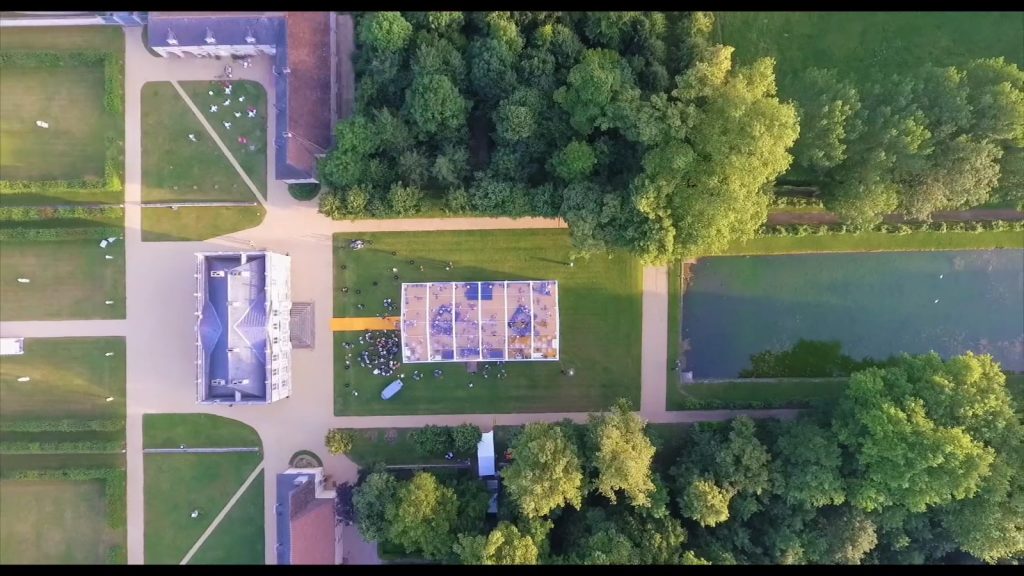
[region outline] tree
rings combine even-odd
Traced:
[[[585,52],[581,61],[569,73],[566,86],[555,91],[553,98],[570,116],[570,125],[583,135],[589,135],[598,124],[603,125],[613,103],[631,89],[635,90],[634,81],[628,67],[618,54],[609,50],[593,49]]]
[[[1011,147],[1005,151],[1001,161],[999,182],[997,187],[992,193],[993,200],[1004,202],[1020,211],[1024,211],[1024,148]]]
[[[808,560],[813,563],[824,564],[860,564],[866,555],[875,548],[878,540],[874,523],[859,509],[847,506],[836,508],[830,508],[816,518],[810,537],[806,539]]]
[[[474,536],[460,535],[455,550],[463,564],[508,565],[538,564],[538,548],[529,536],[520,532],[514,524],[502,521],[486,536]]]
[[[406,112],[423,136],[430,136],[451,134],[465,128],[469,105],[449,78],[439,74],[417,74],[406,94],[405,108]]]
[[[408,44],[413,32],[412,26],[405,20],[399,12],[370,12],[359,19],[357,38],[361,44],[368,46],[373,50],[384,52],[397,52],[401,50]]]
[[[729,519],[729,505],[735,490],[721,487],[711,480],[704,479],[702,480],[695,480],[686,485],[679,499],[679,506],[682,514],[703,526],[712,527]]]
[[[598,493],[608,498],[614,504],[617,500],[615,491],[622,490],[633,506],[646,507],[651,506],[651,496],[655,490],[651,468],[655,449],[644,431],[647,422],[631,412],[629,402],[621,399],[608,414],[592,417],[588,426],[589,444],[594,447],[594,458],[597,475],[594,486]]]
[[[792,152],[796,163],[821,174],[839,164],[846,156],[846,139],[849,132],[856,134],[858,129],[850,125],[854,123],[854,115],[860,108],[859,95],[851,83],[840,80],[834,70],[811,69],[798,76],[793,93],[798,95],[797,106],[800,117],[800,133]]]
[[[840,468],[842,455],[836,439],[830,430],[821,427],[809,420],[803,419],[785,425],[776,439],[774,450],[775,458],[772,465],[774,491],[790,506],[820,507],[828,505],[840,505],[846,500],[845,488]]]
[[[482,437],[480,428],[474,424],[465,423],[450,429],[452,444],[455,453],[464,455],[474,453],[477,449]]]
[[[594,168],[597,160],[593,150],[585,141],[574,140],[569,143],[552,158],[551,163],[554,173],[567,182],[570,183],[587,178]]]
[[[867,511],[892,506],[904,507],[911,512],[922,512],[930,507],[973,496],[990,473],[995,453],[985,441],[995,423],[1013,419],[1004,384],[1005,378],[990,357],[970,354],[952,359],[947,364],[933,354],[916,357],[904,356],[889,368],[870,368],[852,375],[833,418],[833,427],[840,442],[853,454],[854,470],[849,497],[853,504]]]
[[[380,470],[372,473],[353,491],[353,504],[358,522],[359,531],[367,541],[380,541],[387,538],[391,524],[389,518],[392,514],[390,511],[395,505],[399,484],[395,477],[386,471]]]
[[[423,195],[422,191],[418,188],[414,186],[403,186],[399,184],[394,184],[389,191],[388,196],[388,200],[390,212],[399,216],[406,216],[418,213]]]
[[[464,88],[466,80],[466,66],[461,53],[451,41],[443,38],[437,38],[427,35],[417,48],[411,68],[419,75],[442,75],[448,77],[456,87]]]
[[[352,449],[354,434],[351,430],[339,429],[335,428],[328,431],[325,438],[325,446],[332,455],[346,454]]]
[[[409,482],[402,484],[398,491],[395,505],[388,510],[388,521],[390,522],[389,539],[410,553],[420,552],[427,558],[437,560],[445,559],[451,555],[455,538],[452,529],[456,521],[458,504],[456,494],[452,488],[442,485],[433,474],[419,471]]]
[[[579,509],[582,504],[583,476],[578,450],[566,435],[562,428],[546,423],[531,423],[526,425],[512,447],[514,461],[503,470],[502,475],[507,493],[528,518],[543,516],[555,509],[567,505]]]
[[[485,101],[495,102],[512,91],[518,85],[516,70],[516,57],[500,40],[493,38],[475,38],[469,43],[468,56],[470,75],[470,82],[476,94]]]
[[[417,450],[424,456],[437,456],[442,455],[449,451],[453,446],[451,429],[447,426],[427,425],[423,427],[415,430],[410,433],[410,438]]]

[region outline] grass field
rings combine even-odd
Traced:
[[[202,113],[245,172],[265,197],[267,188],[267,131],[266,92],[262,85],[253,81],[231,81],[231,95],[226,95],[221,82],[193,81],[180,83],[182,87]],[[247,111],[251,107],[257,109],[256,118],[249,118]],[[233,127],[229,130],[222,124],[229,121]],[[218,112],[210,112],[212,104],[218,107]],[[229,99],[233,100],[227,107],[222,104]],[[246,143],[239,142],[240,137],[248,139]],[[205,131],[196,137],[208,136]],[[240,113],[242,117],[236,117],[235,113]],[[239,98],[246,99],[239,103]]]
[[[94,419],[121,417],[125,414],[125,339],[121,337],[104,338],[37,338],[25,340],[25,355],[5,356],[0,364],[0,387],[3,397],[0,407],[0,418],[71,418]],[[18,377],[29,376],[30,382],[17,382]],[[115,352],[113,357],[105,357],[105,352]],[[104,400],[109,396],[116,398],[111,403]]]
[[[723,255],[758,255],[836,252],[883,252],[906,251],[975,250],[1011,248],[1024,248],[1024,233],[1012,231],[985,231],[977,233],[963,232],[914,232],[904,235],[879,232],[866,232],[858,234],[840,234],[776,237],[758,237],[745,242],[739,242],[729,247]]]
[[[668,317],[669,335],[667,345],[667,363],[668,375],[667,380],[670,385],[679,380],[680,376],[680,371],[674,369],[677,361],[680,357],[682,335],[681,334],[682,300],[683,288],[682,284],[683,266],[682,262],[677,261],[668,265]]]
[[[104,111],[104,75],[102,65],[85,67],[46,68],[5,66],[0,72],[0,125],[0,178],[11,180],[50,180],[103,177],[105,151],[104,141],[108,134],[123,140],[123,117]],[[5,29],[0,44],[2,51],[36,50],[45,51],[106,51],[121,55],[124,51],[124,35],[120,29],[102,27]],[[120,201],[107,195],[88,194],[94,202]],[[13,204],[27,201],[26,195],[5,195]],[[35,125],[36,119],[50,123],[50,129],[41,129]]]
[[[699,382],[684,384],[670,381],[667,390],[667,410],[681,410],[712,407],[716,402],[735,404],[744,403],[760,404],[764,407],[776,407],[799,406],[818,401],[836,399],[842,394],[847,380],[803,378],[793,378],[771,382],[738,380],[712,383]]]
[[[340,345],[346,341],[356,342],[358,332],[335,333],[335,414],[344,415],[577,411],[604,409],[621,396],[639,404],[641,281],[641,266],[627,254],[617,252],[613,258],[598,256],[568,268],[570,246],[567,230],[522,230],[518,231],[489,231],[362,234],[358,237],[374,244],[356,252],[347,248],[349,238],[335,235],[335,316],[371,316],[382,312],[384,297],[400,303],[400,282],[433,281],[466,281],[531,279],[559,281],[560,331],[560,362],[507,362],[507,379],[485,379],[479,374],[470,379],[463,363],[419,364],[414,368],[429,375],[419,382],[407,378],[403,391],[388,401],[380,400],[379,391],[394,378],[377,377],[358,365],[359,348],[347,350]],[[445,376],[441,380],[429,376],[435,368],[442,368]],[[576,370],[573,377],[562,376],[559,371],[567,366]],[[353,368],[345,371],[346,354],[352,353]],[[394,281],[391,268],[398,268],[399,281]],[[444,270],[449,260],[455,265],[451,271]],[[355,304],[363,303],[367,308],[358,311]],[[408,365],[399,372],[412,373]],[[340,292],[347,285],[349,293]]]
[[[259,226],[265,216],[265,211],[260,205],[255,206],[207,207],[181,207],[175,210],[168,208],[144,208],[142,212],[142,241],[200,241]]]
[[[144,448],[178,448],[182,443],[192,448],[262,447],[258,433],[248,425],[238,421],[210,414],[147,414],[143,416]]]
[[[261,460],[261,456],[255,453],[235,453],[206,454],[146,454],[145,459],[145,563],[150,564],[178,564]],[[260,535],[263,527],[263,515],[259,514],[251,520],[258,523]],[[228,534],[219,537],[230,542],[237,541],[230,529]],[[254,528],[234,523],[234,530],[249,530]],[[197,509],[201,512],[199,518],[191,519],[191,512]],[[220,525],[214,534],[224,527]],[[212,547],[208,554],[214,554]]]
[[[1024,13],[1015,12],[719,12],[715,14],[723,43],[736,47],[736,58],[744,64],[762,56],[775,56],[782,95],[786,97],[785,88],[787,79],[812,67],[834,68],[861,81],[874,73],[897,74],[922,65],[955,66],[973,59],[1002,56],[1019,65],[1024,65]]]
[[[3,509],[0,519],[0,564],[106,564],[107,552],[111,547],[124,544],[124,534],[108,528],[102,520],[105,514],[103,483],[99,481],[37,481],[1,480],[0,485],[0,501]]]
[[[0,320],[59,320],[114,319],[125,317],[125,262],[123,241],[118,241],[104,249],[99,248],[97,240],[27,241],[2,241],[0,248]],[[29,278],[31,284],[19,284],[16,278]],[[115,256],[112,260],[105,260],[104,254]],[[113,300],[114,304],[106,305],[105,300]]]
[[[102,66],[71,68],[56,71],[51,68],[20,68],[5,66],[0,72],[0,118],[0,178],[8,180],[56,180],[103,177],[105,150],[102,144],[108,128],[103,108],[104,78]],[[50,127],[44,130],[35,125],[36,120],[46,121]]]
[[[922,353],[934,350],[945,357],[968,350],[991,353],[1008,371],[1024,370],[1021,342],[1024,338],[1024,254],[1019,250],[785,256],[706,258],[694,265],[692,282],[684,295],[683,333],[690,343],[686,364],[696,378],[731,378],[748,365],[750,355],[768,349],[789,348],[798,338],[840,341],[846,354],[856,358],[869,356],[880,359],[899,352]]]
[[[442,457],[432,458],[421,455],[416,449],[409,435],[418,428],[368,428],[352,430],[354,434],[352,449],[345,455],[361,468],[371,467],[375,462],[382,462],[388,465],[447,464],[451,463]]]
[[[191,559],[189,564],[194,565],[228,564],[233,565],[262,565],[265,561],[264,512],[264,472],[261,472],[247,489],[211,535]]]
[[[25,340],[25,354],[5,357],[0,362],[0,419],[7,421],[26,419],[123,419],[125,414],[125,339],[121,337],[104,338],[37,338]],[[0,481],[0,541],[0,563],[63,563],[102,564],[108,561],[108,551],[114,546],[125,546],[124,526],[111,529],[107,523],[107,504],[104,494],[104,481],[6,480]],[[99,454],[44,453],[0,454],[0,476],[7,478],[23,470],[51,470],[77,468],[124,468],[124,453]],[[4,441],[44,442],[124,441],[124,430],[108,432],[5,432],[0,435]],[[31,378],[30,382],[17,382],[23,375]]]

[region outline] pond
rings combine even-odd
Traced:
[[[694,266],[683,300],[683,332],[686,367],[697,378],[732,378],[749,365],[749,356],[765,349],[782,350],[801,339],[841,341],[844,353],[857,358],[871,356],[880,359],[899,352],[924,353],[933,350],[946,357],[968,351],[991,354],[1007,370],[1024,372],[1024,250],[986,250],[980,251],[861,253],[703,258]]]

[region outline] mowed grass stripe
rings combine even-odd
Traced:
[[[264,502],[264,476],[265,472],[261,471],[188,563],[194,565],[260,565],[265,563]]]
[[[191,448],[263,447],[259,435],[253,428],[241,422],[227,418],[208,414],[147,414],[143,416],[144,448],[178,448],[183,444]]]

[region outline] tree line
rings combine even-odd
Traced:
[[[512,460],[501,472],[503,491],[496,523],[486,523],[487,494],[479,479],[419,472],[404,481],[381,469],[374,471],[354,490],[353,503],[359,528],[368,540],[387,542],[410,554],[438,561],[483,564],[539,563],[570,564],[824,563],[832,564],[937,562],[962,557],[993,563],[1024,555],[1024,427],[1015,411],[999,366],[990,356],[963,355],[944,361],[935,354],[902,357],[855,372],[838,402],[791,421],[754,421],[745,417],[684,427],[647,426],[623,400],[605,414],[592,416],[586,425],[535,423],[524,426],[509,441]]]
[[[733,61],[733,48],[712,42],[713,15],[702,12],[374,12],[357,15],[357,112],[337,127],[337,144],[319,168],[328,193],[321,198],[321,211],[334,218],[404,216],[434,211],[505,216],[561,216],[568,222],[576,250],[581,256],[617,247],[630,250],[646,262],[665,262],[685,255],[715,255],[734,241],[751,238],[766,220],[774,183],[796,163],[821,187],[828,207],[858,226],[874,224],[888,210],[923,218],[933,210],[977,205],[994,196],[1020,202],[1024,159],[1024,75],[1016,65],[997,59],[976,61],[963,70],[932,68],[858,88],[829,71],[812,71],[802,77],[797,103],[782,102],[777,95],[773,59],[762,58],[741,67]]]

